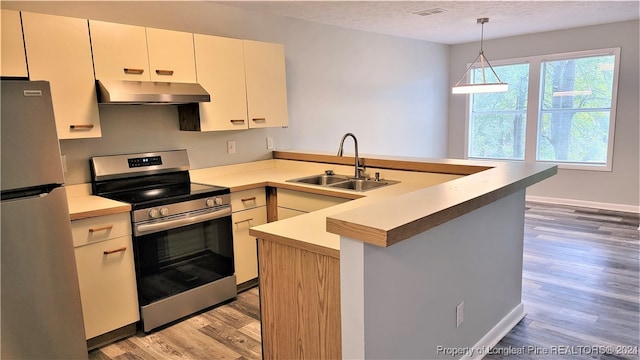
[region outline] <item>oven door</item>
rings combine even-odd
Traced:
[[[181,214],[164,219],[134,224],[134,235],[133,240],[140,306],[144,306],[205,285],[234,274],[232,225],[230,206],[222,209],[217,209]]]

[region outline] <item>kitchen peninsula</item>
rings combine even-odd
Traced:
[[[446,358],[445,349],[450,348],[492,346],[525,316],[521,300],[522,258],[525,188],[556,174],[556,166],[539,164],[474,162],[461,160],[370,157],[360,157],[367,176],[379,172],[380,178],[401,181],[397,184],[365,192],[342,191],[320,186],[286,182],[301,176],[319,174],[328,169],[341,174],[352,174],[353,158],[309,153],[276,151],[272,164],[263,163],[260,170],[245,165],[244,172],[220,176],[230,169],[218,168],[192,171],[193,180],[230,186],[233,191],[259,186],[275,189],[267,201],[271,220],[277,220],[277,189],[290,188],[358,199],[292,218],[252,227],[249,233],[258,239],[263,356],[270,358]],[[456,316],[456,310],[463,307],[467,310]]]
[[[524,197],[526,187],[554,175],[558,169],[551,165],[515,163],[495,163],[459,160],[360,156],[366,175],[372,178],[377,172],[381,180],[393,180],[399,183],[361,192],[288,181],[333,170],[336,174],[353,174],[354,158],[311,153],[275,151],[271,160],[191,170],[191,181],[230,187],[233,193],[266,188],[266,206],[269,223],[250,227],[249,234],[258,240],[263,358],[448,358],[443,349],[493,345],[524,316],[521,298]],[[282,220],[283,208],[278,206],[287,191],[341,200],[334,205]],[[462,302],[464,310],[456,317],[456,309]]]

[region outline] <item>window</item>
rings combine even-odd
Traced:
[[[564,168],[611,170],[617,81],[620,48],[615,48],[503,61],[493,68],[500,78],[509,84],[509,91],[501,93],[473,94],[469,96],[468,158],[553,162]],[[476,76],[480,76],[480,69],[470,73],[472,83]],[[528,91],[529,88],[540,90],[535,93]]]
[[[525,130],[525,124],[527,113],[527,103],[529,64],[506,65],[493,67],[498,76],[503,81],[509,84],[509,91],[501,93],[484,93],[471,95],[470,133],[469,142],[469,157],[480,158],[519,160],[524,160]],[[470,73],[472,83],[477,79],[481,81],[482,73],[481,69],[475,69]]]

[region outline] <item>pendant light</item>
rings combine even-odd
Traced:
[[[452,89],[452,94],[486,93],[497,92],[503,92],[508,91],[508,84],[501,81],[485,56],[483,50],[483,29],[484,23],[488,22],[490,18],[477,18],[477,24],[481,24],[482,27],[481,34],[480,50],[479,54],[471,64],[467,68],[465,72],[462,76],[456,83]],[[482,72],[482,82],[476,83],[461,84],[461,81],[468,75],[470,71],[479,60]],[[495,83],[487,83],[485,72],[485,62],[497,80]]]

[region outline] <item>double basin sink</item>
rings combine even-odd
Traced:
[[[359,191],[366,191],[398,183],[400,181],[386,180],[378,180],[366,178],[354,178],[343,175],[331,174],[323,174],[319,175],[314,175],[290,180],[286,180],[289,182],[300,183],[320,186],[339,189]]]

